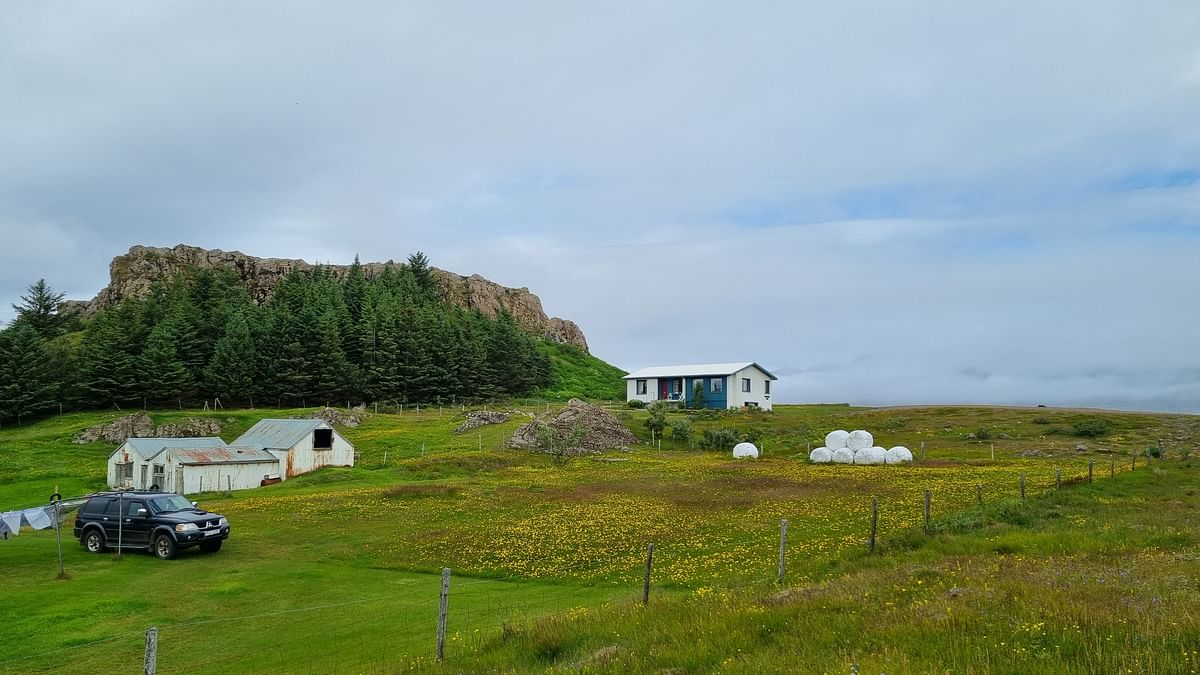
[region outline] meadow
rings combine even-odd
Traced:
[[[301,672],[419,670],[549,669],[783,671],[797,653],[817,671],[840,672],[859,662],[890,672],[926,672],[953,653],[955,672],[1002,670],[1011,662],[1011,617],[1027,617],[1038,632],[1084,626],[1058,649],[1014,654],[1051,672],[1072,665],[1131,666],[1138,651],[1128,632],[1099,662],[1060,649],[1101,635],[1064,608],[1074,602],[1106,604],[1104,581],[1115,567],[1137,571],[1137,585],[1123,589],[1143,610],[1123,618],[1131,629],[1154,625],[1154,645],[1185,651],[1197,621],[1177,604],[1196,595],[1195,474],[1185,453],[1200,441],[1197,417],[1043,409],[947,408],[865,409],[842,406],[781,406],[772,414],[723,414],[693,421],[694,431],[731,425],[758,438],[766,453],[758,462],[741,462],[667,438],[659,449],[641,423],[647,413],[612,406],[642,441],[631,450],[556,462],[541,454],[503,449],[503,442],[526,417],[458,436],[451,433],[466,411],[448,408],[374,415],[360,427],[342,430],[360,452],[354,469],[328,469],[265,489],[193,497],[231,520],[235,534],[217,555],[187,554],[167,563],[142,554],[88,555],[64,532],[66,579],[58,579],[53,532],[27,533],[0,544],[0,582],[6,590],[0,618],[19,637],[0,657],[0,672],[91,672],[101,668],[134,669],[140,664],[144,628],[161,627],[160,672]],[[0,429],[0,510],[41,504],[55,487],[68,496],[103,487],[108,444],[71,445],[74,433],[116,413],[67,414],[24,427]],[[882,445],[905,444],[919,455],[914,466],[819,466],[806,463],[807,448],[833,428],[867,428]],[[223,437],[232,438],[261,417],[301,414],[295,410],[154,413],[157,423],[189,415],[212,415],[224,423]],[[453,569],[446,663],[432,662],[440,571]],[[1167,461],[1132,469],[1133,454],[1162,438],[1169,451]],[[865,544],[871,497],[880,500],[880,550],[868,555]],[[789,520],[786,585],[776,586],[780,519]],[[649,542],[656,543],[650,607],[638,605]],[[933,535],[923,535],[923,491],[932,491]],[[918,639],[952,629],[956,652],[943,635],[926,648]],[[964,602],[945,603],[944,593],[965,587]],[[1158,607],[1171,609],[1177,626],[1161,625]],[[1190,672],[1164,668],[1165,653],[1147,672]],[[882,638],[889,633],[905,636],[898,648]],[[1018,497],[1022,474],[1029,498]]]

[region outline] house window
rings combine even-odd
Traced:
[[[319,429],[314,429],[314,442],[313,447],[317,450],[331,450],[333,441],[333,433],[332,429]]]
[[[640,380],[636,380],[636,395],[647,395],[647,380],[643,379],[638,379]]]
[[[770,389],[771,383],[769,379],[764,381],[765,389],[764,393],[767,395],[770,395]]]
[[[723,388],[724,378],[713,378],[711,381],[711,392],[715,393],[719,393],[723,392]]]
[[[741,389],[743,393],[751,393],[751,382],[750,378],[741,378],[742,389]]]
[[[153,485],[157,486],[161,490],[164,485],[164,464],[153,464]]]

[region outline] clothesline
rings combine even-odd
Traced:
[[[9,535],[15,536],[19,535],[22,525],[27,526],[34,530],[52,529],[55,525],[55,506],[41,506],[18,511],[0,512],[0,538],[7,539]]]

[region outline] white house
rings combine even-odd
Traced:
[[[107,482],[113,488],[148,489],[156,485],[165,490],[166,480],[165,459],[159,456],[165,448],[213,448],[226,445],[222,439],[214,437],[202,438],[128,438],[109,456]]]
[[[258,487],[266,477],[279,474],[279,459],[267,451],[246,447],[229,447],[220,437],[198,438],[129,438],[110,455],[108,466],[108,484],[114,488],[143,489],[157,488],[166,492],[189,494],[209,490],[237,490]]]
[[[354,466],[354,446],[323,420],[317,419],[263,419],[234,441],[232,445],[266,451],[278,459],[280,468],[279,477],[285,480],[327,466]]]
[[[623,378],[627,383],[627,400],[639,400],[649,403],[660,400],[687,406],[719,409],[753,407],[770,410],[772,406],[772,382],[779,379],[754,362],[726,363],[646,367],[631,373]],[[701,393],[700,406],[696,404],[697,385]]]

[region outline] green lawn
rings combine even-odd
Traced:
[[[18,639],[0,654],[0,672],[135,670],[145,627],[161,627],[160,672],[363,671],[431,667],[441,567],[453,568],[447,664],[454,668],[540,670],[597,657],[597,669],[762,669],[809,641],[782,628],[802,624],[822,636],[801,652],[823,653],[828,669],[841,670],[864,653],[889,672],[927,671],[940,651],[922,657],[914,643],[892,654],[874,639],[870,650],[855,653],[832,629],[797,621],[796,614],[840,617],[846,631],[863,631],[868,613],[915,637],[933,629],[914,616],[922,596],[893,580],[963,562],[963,576],[978,580],[1000,562],[1020,573],[1007,581],[1040,603],[1044,580],[1028,571],[1036,560],[1130,554],[1150,543],[1182,558],[1155,562],[1154,571],[1195,564],[1195,524],[1175,525],[1195,505],[1194,492],[1165,506],[1150,503],[1195,477],[1178,452],[1200,440],[1197,417],[979,408],[856,409],[843,406],[780,406],[774,414],[721,415],[693,424],[755,430],[767,447],[763,461],[738,462],[667,439],[661,451],[650,448],[640,412],[619,411],[645,442],[632,451],[555,463],[545,456],[503,449],[503,442],[526,417],[458,436],[450,432],[464,417],[461,408],[382,414],[345,433],[360,453],[354,469],[328,469],[271,487],[238,493],[199,495],[202,505],[229,516],[235,533],[218,555],[188,552],[167,563],[142,554],[88,556],[67,533],[64,550],[69,579],[59,580],[52,532],[27,533],[0,544],[0,581],[7,590],[0,617]],[[102,487],[108,444],[72,445],[71,435],[115,413],[68,414],[25,427],[0,429],[0,510],[41,504],[56,485],[65,495]],[[795,458],[835,427],[872,429],[881,444],[927,445],[927,461],[904,467],[815,466]],[[780,518],[789,519],[788,581],[805,589],[798,600],[760,608],[774,588]],[[261,417],[300,414],[292,410],[209,412],[226,425],[221,435],[230,440]],[[1163,437],[1174,460],[1129,473],[1130,449]],[[654,602],[649,612],[638,608],[646,544],[655,541]],[[880,498],[881,555],[863,554],[870,497]],[[759,614],[775,626],[759,641],[713,639],[708,633],[747,628]],[[1112,429],[1095,440],[1068,435],[1073,424],[1101,416]],[[922,494],[931,489],[937,537],[922,537]],[[966,640],[957,661],[968,670],[982,670],[979,641]],[[1053,671],[1069,664],[1111,664],[1119,661],[1049,660]],[[840,598],[818,612],[809,593]],[[1163,645],[1185,638],[1183,628],[1159,633]],[[1000,620],[990,614],[962,625],[966,631]],[[1023,473],[1031,501],[1022,504],[1016,492]],[[1069,490],[1036,498],[1053,490],[1058,469]],[[177,411],[154,414],[156,424],[187,415]],[[918,585],[957,579],[940,571]],[[985,507],[975,506],[977,485],[984,485]],[[1117,479],[1109,479],[1112,458],[1120,456]],[[1090,459],[1097,483],[1085,484]],[[974,440],[983,428],[996,442]],[[863,584],[862,598],[844,590]]]

